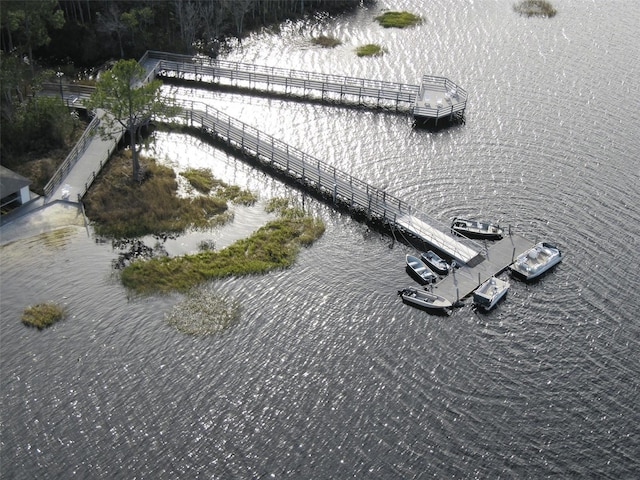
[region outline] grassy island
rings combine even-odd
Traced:
[[[380,15],[375,18],[383,28],[403,28],[416,25],[422,22],[422,17],[406,11],[388,11]]]
[[[198,284],[208,280],[234,275],[238,276],[265,273],[275,269],[288,267],[293,263],[300,247],[311,244],[324,233],[324,223],[319,219],[306,215],[302,209],[289,206],[287,201],[276,199],[269,204],[268,209],[278,212],[279,217],[260,228],[249,237],[238,241],[219,251],[206,250],[202,252],[176,257],[157,257],[147,260],[138,260],[126,266],[121,273],[121,282],[128,288],[140,294],[175,290],[187,291]]]
[[[142,182],[138,183],[132,180],[130,173],[131,158],[129,152],[122,152],[112,157],[104,168],[84,199],[87,216],[93,221],[96,234],[110,238],[134,238],[152,234],[178,234],[190,227],[203,228],[214,226],[226,222],[230,217],[227,201],[248,204],[255,202],[255,198],[251,193],[214,179],[210,171],[193,169],[181,173],[196,190],[203,193],[192,198],[179,198],[176,194],[178,186],[175,173],[171,168],[159,165],[151,159],[141,157],[141,168],[144,173]]]
[[[63,308],[53,303],[42,303],[27,307],[23,312],[21,320],[25,325],[34,327],[41,329],[48,327],[65,317],[65,312]]]
[[[386,52],[384,48],[377,44],[368,44],[357,47],[356,52],[357,56],[361,57],[366,56],[377,56],[381,55]]]
[[[534,16],[538,16],[551,18],[556,15],[557,11],[551,4],[551,3],[545,0],[524,0],[513,6],[514,10],[518,13],[529,17]]]

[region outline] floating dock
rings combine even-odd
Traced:
[[[516,234],[512,233],[506,235],[503,239],[495,241],[488,241],[481,261],[472,265],[460,265],[452,270],[447,276],[433,286],[433,291],[454,303],[468,296],[482,283],[492,276],[496,276],[503,272],[514,261],[516,256],[534,246],[534,242]]]

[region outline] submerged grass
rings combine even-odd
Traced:
[[[333,36],[320,35],[320,36],[312,38],[311,42],[316,45],[321,46],[325,48],[332,48],[342,44],[342,41],[337,38]]]
[[[65,315],[65,311],[63,307],[53,303],[40,303],[26,308],[23,312],[21,319],[25,325],[34,327],[41,329],[48,327],[58,321],[63,319]]]
[[[519,14],[530,17],[535,16],[547,17],[550,18],[556,15],[557,11],[550,2],[543,0],[523,0],[514,6],[514,10]]]
[[[238,241],[226,248],[219,251],[208,250],[179,257],[160,257],[132,262],[121,271],[121,279],[124,286],[140,294],[175,290],[186,291],[203,281],[230,276],[238,276],[265,273],[275,269],[288,267],[293,263],[301,246],[309,245],[323,234],[325,226],[321,220],[307,215],[300,209],[286,205],[279,208],[280,217],[264,225],[249,237]]]
[[[374,19],[379,22],[379,24],[385,28],[403,28],[416,25],[422,22],[422,17],[406,11],[388,11],[378,16]]]
[[[229,219],[227,199],[247,204],[255,199],[250,192],[232,189],[233,194],[229,195],[227,191],[230,187],[214,179],[208,179],[206,174],[199,172],[192,177],[203,183],[210,182],[212,186],[223,185],[222,194],[200,195],[193,198],[177,198],[177,183],[174,171],[170,168],[156,164],[153,160],[141,156],[140,161],[144,177],[140,184],[132,180],[130,152],[121,152],[110,159],[97,180],[84,198],[86,214],[93,221],[96,234],[110,238],[135,238],[153,234],[174,234],[183,232],[186,228],[205,228],[223,223]]]
[[[178,303],[166,317],[167,322],[181,332],[194,335],[209,335],[218,334],[230,328],[238,322],[241,314],[239,301],[201,289],[193,289],[182,301]]]

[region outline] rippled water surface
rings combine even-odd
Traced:
[[[423,74],[445,75],[470,92],[465,124],[436,132],[414,129],[407,115],[212,91],[165,87],[177,95],[203,101],[314,156],[394,194],[445,223],[457,215],[491,219],[514,226],[523,236],[555,242],[566,254],[565,261],[537,283],[513,282],[507,299],[489,314],[478,314],[468,304],[448,317],[433,316],[401,304],[395,290],[412,282],[403,269],[404,255],[413,249],[305,197],[305,206],[323,217],[328,229],[318,243],[302,251],[293,268],[261,276],[214,282],[203,287],[243,302],[242,320],[223,336],[191,337],[171,329],[164,319],[181,298],[180,294],[131,299],[112,273],[113,248],[96,242],[83,227],[73,227],[57,238],[30,237],[1,247],[1,470],[3,478],[610,478],[633,478],[640,470],[639,402],[640,348],[639,296],[640,175],[639,170],[640,55],[637,45],[640,3],[623,0],[606,2],[562,1],[554,19],[526,19],[513,14],[511,1],[393,1],[333,19],[284,26],[279,34],[254,35],[227,55],[230,60],[417,84]],[[175,240],[166,247],[174,254],[190,251],[205,237],[221,247],[257,228],[270,218],[261,210],[265,200],[276,195],[303,196],[209,145],[184,135],[159,134],[149,151],[177,168],[208,166],[223,180],[254,190],[262,200],[254,207],[238,209],[231,227]],[[50,300],[66,305],[70,318],[43,332],[25,328],[18,319],[26,305]],[[383,30],[372,19],[384,7],[410,10],[426,18],[422,25],[408,30]],[[389,52],[378,58],[357,58],[352,50],[362,43],[381,43]],[[310,46],[309,38],[320,33],[336,35],[344,43],[332,50]]]

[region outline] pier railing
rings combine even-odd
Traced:
[[[415,100],[415,105],[413,111],[415,117],[440,118],[458,116],[463,115],[466,108],[467,99],[468,95],[466,91],[447,78],[443,77],[424,75],[422,81],[419,91]],[[446,101],[441,106],[434,102],[426,105],[423,98],[426,92],[441,92]]]
[[[179,118],[167,119],[158,119],[166,122],[175,121],[200,130],[253,157],[266,166],[281,173],[306,189],[315,191],[322,197],[353,212],[359,212],[371,221],[376,221],[389,227],[427,241],[435,246],[442,245],[443,235],[447,236],[447,253],[461,259],[467,258],[469,249],[480,251],[479,246],[467,240],[451,238],[450,228],[420,212],[416,212],[408,203],[304,152],[226,114],[204,103],[187,101],[182,103],[183,111]],[[432,230],[417,232],[408,230],[411,222],[407,223],[407,218],[415,218],[429,224]]]
[[[353,77],[249,64],[198,56],[193,57],[184,55],[150,51],[142,57],[141,62],[156,75],[167,77],[175,77],[214,83],[228,82],[232,84],[243,82],[254,85],[261,84],[269,89],[275,86],[284,88],[285,93],[297,89],[305,93],[317,91],[323,98],[327,94],[357,98],[360,102],[364,99],[375,100],[378,104],[382,102],[391,102],[397,106],[404,103],[412,107],[420,87],[416,85],[382,81]]]
[[[45,197],[48,197],[57,188],[68,173],[85,151],[88,145],[97,131],[100,121],[99,116],[93,116],[91,121],[76,144],[56,171],[44,188]]]

